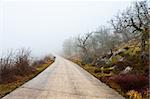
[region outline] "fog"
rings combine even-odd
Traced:
[[[54,52],[56,53],[60,53],[62,49],[62,45],[64,40],[70,37],[89,32],[96,29],[100,26],[103,25],[107,25],[108,27],[108,21],[121,10],[125,9],[126,7],[130,5],[131,1],[87,1],[83,0],[79,1],[59,1],[37,0],[39,1],[33,0],[0,0],[0,53],[6,52],[8,49],[29,48],[31,49],[33,54],[36,55],[42,55],[48,53]]]

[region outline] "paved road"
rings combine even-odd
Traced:
[[[57,57],[55,62],[43,72],[33,79],[28,82],[9,94],[4,97],[3,99],[123,99],[123,97],[121,96],[116,92],[104,84],[84,70],[77,65],[71,62],[60,57]]]

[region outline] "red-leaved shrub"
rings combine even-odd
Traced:
[[[125,74],[123,75],[118,75],[110,78],[110,80],[111,80],[118,84],[124,91],[135,90],[140,90],[145,87],[148,87],[149,83],[149,81],[148,77],[146,77],[141,75],[129,74]]]

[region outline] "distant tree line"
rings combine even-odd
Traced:
[[[141,58],[144,62],[144,58],[149,54],[144,51],[150,47],[145,44],[149,43],[150,25],[150,9],[148,5],[148,1],[139,1],[135,2],[129,7],[123,11],[119,13],[108,22],[111,24],[111,27],[108,27],[102,26],[95,31],[81,35],[78,36],[73,38],[73,37],[68,39],[64,41],[63,48],[63,52],[66,57],[71,58],[79,58],[83,61],[81,62],[89,63],[93,63],[101,57],[107,53],[112,53],[112,49],[116,47],[120,44],[124,42],[127,43],[129,40],[134,39],[138,39],[141,44]]]

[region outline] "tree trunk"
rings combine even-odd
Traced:
[[[142,64],[140,65],[144,66],[145,61],[147,60],[146,51],[146,42],[149,43],[148,40],[149,42],[149,31],[148,27],[145,27],[143,31],[142,30],[141,43],[141,62]]]

